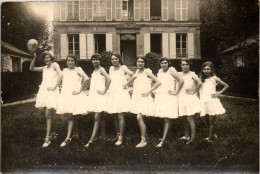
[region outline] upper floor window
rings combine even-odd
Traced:
[[[180,21],[183,20],[185,20],[183,21],[187,20],[187,0],[176,0],[175,3],[175,19]]]
[[[67,2],[68,14],[67,19],[70,20],[79,20],[79,2],[77,1],[69,1]]]
[[[79,34],[69,34],[67,35],[68,37],[68,52],[69,54],[73,54],[78,57],[80,56],[80,51]]]
[[[106,18],[106,0],[96,0],[94,1],[93,2],[93,16],[94,20],[101,20],[99,19],[105,20]]]
[[[186,58],[188,57],[187,52],[187,34],[176,34],[176,53],[178,58]]]
[[[160,20],[161,18],[161,2],[162,4],[161,0],[150,0],[150,12],[151,20],[156,20],[156,19]]]

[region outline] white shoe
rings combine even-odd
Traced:
[[[64,142],[62,142],[62,145],[61,143],[60,147],[64,147],[68,145],[71,141],[71,138],[67,139],[66,138]]]
[[[119,136],[119,137],[116,143],[115,144],[116,146],[120,146],[123,142],[123,137]]]
[[[163,146],[163,142],[161,142],[155,147],[161,148]]]
[[[188,137],[184,136],[180,138],[180,140],[184,140],[189,141],[190,139],[189,135]]]
[[[47,147],[51,144],[50,137],[48,135],[45,139],[45,141],[43,145],[41,146],[45,148]]]
[[[137,145],[136,144],[136,148],[141,148],[146,146],[147,144],[147,142],[145,138],[142,138],[141,142]]]

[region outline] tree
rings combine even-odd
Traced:
[[[22,50],[27,51],[26,45],[28,40],[33,38],[39,41],[42,46],[39,50],[50,50],[51,36],[50,30],[48,30],[50,25],[46,20],[46,18],[35,13],[30,7],[31,7],[30,3],[26,2],[4,2],[2,5],[1,21],[2,19],[1,26],[2,40],[13,45]]]
[[[200,6],[201,8],[201,50],[203,58],[212,58],[216,57],[217,53],[221,52],[227,48],[236,44],[258,33],[259,19],[259,11],[258,0],[201,0]]]

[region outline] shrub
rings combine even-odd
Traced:
[[[159,72],[160,66],[159,58],[158,54],[151,52],[150,52],[146,54],[145,57],[147,60],[147,67],[151,69],[154,74],[157,74],[158,70]]]
[[[111,59],[110,61],[113,52],[109,51],[105,51],[101,53],[101,65],[104,69],[105,68],[106,71],[109,72],[109,69],[111,65]]]

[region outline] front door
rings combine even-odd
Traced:
[[[121,48],[121,53],[122,59],[124,64],[128,66],[136,66],[136,39],[135,34],[123,34],[122,33],[120,42]]]

